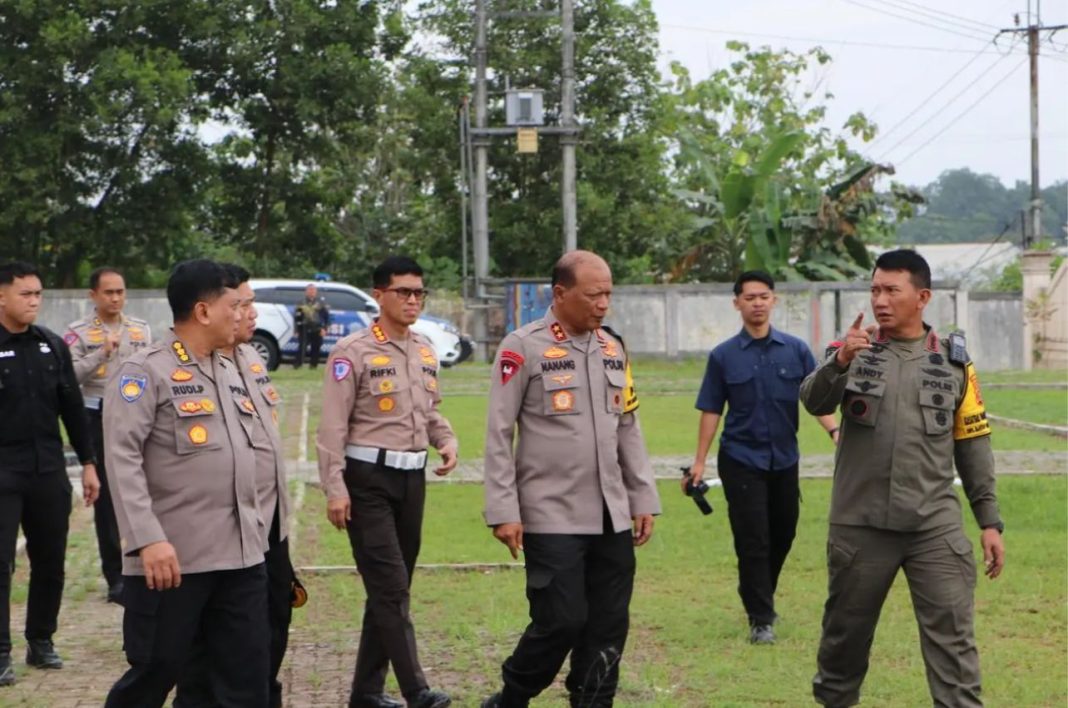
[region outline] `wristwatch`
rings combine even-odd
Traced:
[[[982,526],[983,530],[990,529],[996,529],[1000,535],[1004,533],[1005,526],[1003,521],[999,521],[994,524],[988,525],[983,527]]]

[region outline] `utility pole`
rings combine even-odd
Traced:
[[[474,318],[475,360],[486,360],[488,332],[488,311],[485,307],[486,283],[489,273],[489,248],[487,170],[489,136],[476,133],[470,137],[474,147],[475,172],[472,199],[472,221],[473,253],[475,272],[475,295],[481,309]],[[487,21],[486,0],[475,0],[476,16],[475,61],[476,68],[475,85],[475,125],[477,130],[484,130],[487,126],[487,88],[486,83],[487,61]]]
[[[575,48],[573,0],[561,0],[560,11],[562,46],[561,115],[561,127],[567,130],[575,128]],[[562,160],[561,198],[563,229],[563,252],[577,250],[577,205],[576,182],[576,153],[577,133],[561,134]]]
[[[1032,20],[1029,1],[1028,5],[1027,26],[1003,29],[997,34],[1027,34],[1030,69],[1029,75],[1030,87],[1030,142],[1031,176],[1030,227],[1024,238],[1025,248],[1035,243],[1041,237],[1041,214],[1042,204],[1039,177],[1039,80],[1038,66],[1040,33],[1045,31],[1052,32],[1068,28],[1068,25],[1046,26],[1042,25],[1040,17],[1040,1],[1036,6],[1036,11]]]

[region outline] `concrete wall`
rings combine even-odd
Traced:
[[[1053,276],[1048,290],[1049,298],[1047,306],[1051,318],[1043,324],[1041,331],[1042,339],[1039,345],[1039,357],[1037,365],[1043,368],[1052,368],[1061,369],[1068,368],[1068,260],[1062,262]]]
[[[94,308],[87,294],[87,290],[46,290],[37,323],[52,329],[62,336],[68,324],[87,315]],[[155,337],[173,325],[171,311],[164,292],[157,290],[129,290],[127,297],[126,313],[147,320]]]

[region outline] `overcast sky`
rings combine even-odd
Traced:
[[[860,149],[870,157],[896,165],[898,180],[921,185],[932,181],[945,169],[967,166],[977,172],[994,174],[1007,184],[1030,179],[1029,88],[1026,37],[1003,35],[996,46],[990,43],[998,28],[1013,27],[1013,14],[1019,11],[1022,25],[1026,24],[1027,0],[712,0],[651,0],[659,21],[663,63],[679,60],[699,79],[727,62],[730,54],[723,45],[731,38],[798,51],[820,44],[835,58],[825,73],[824,88],[836,95],[829,105],[828,124],[837,130],[847,116],[858,109],[880,125],[880,139]],[[1043,41],[1039,63],[1040,107],[1040,173],[1042,185],[1068,178],[1068,29],[1054,36],[1057,47]],[[1047,0],[1041,3],[1043,25],[1068,24],[1068,0]]]

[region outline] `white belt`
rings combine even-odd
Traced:
[[[85,408],[93,410],[101,410],[103,401],[102,397],[94,396],[84,396],[84,404]]]
[[[394,451],[371,447],[355,445],[347,445],[345,450],[347,458],[374,464],[383,464],[394,469],[410,470],[421,469],[425,467],[427,456],[427,451]]]

